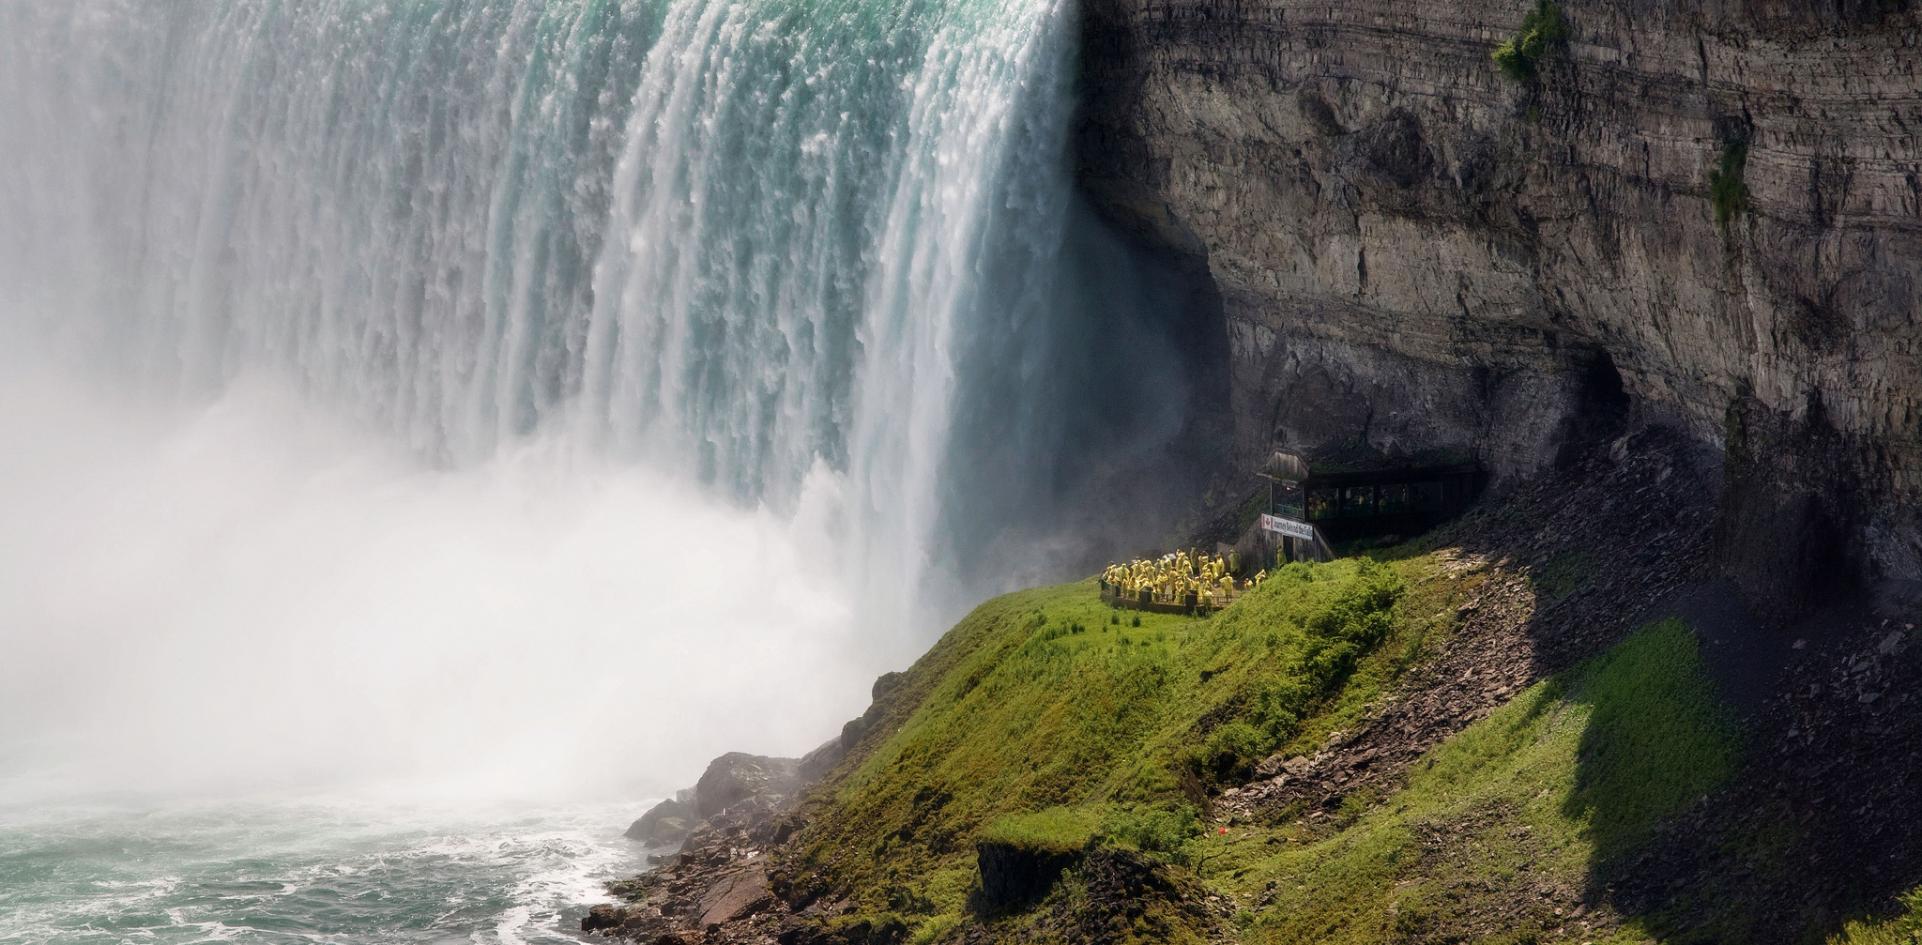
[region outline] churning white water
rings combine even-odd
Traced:
[[[860,710],[872,675],[908,661],[963,602],[1071,559],[1080,521],[1149,528],[1139,510],[1112,507],[1117,477],[1160,464],[1188,409],[1150,278],[1076,206],[1068,152],[1076,34],[1071,0],[12,0],[0,5],[0,453],[0,808],[93,794],[202,798],[324,791],[493,798],[644,797],[684,784],[719,750],[803,752]],[[31,825],[0,837],[0,855],[59,857]]]

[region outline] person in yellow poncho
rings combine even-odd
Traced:
[[[1111,563],[1101,572],[1101,582],[1118,596],[1133,600],[1146,593],[1150,599],[1162,603],[1183,603],[1192,595],[1198,601],[1204,598],[1213,606],[1224,606],[1233,599],[1237,585],[1230,557],[1220,554],[1205,554],[1197,550],[1182,550],[1166,553],[1156,558],[1136,558],[1124,563]]]

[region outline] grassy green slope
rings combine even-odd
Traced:
[[[1567,902],[1637,846],[1652,826],[1727,778],[1737,751],[1734,731],[1702,675],[1692,633],[1676,622],[1658,624],[1577,671],[1535,687],[1429,754],[1401,790],[1386,799],[1358,798],[1336,818],[1234,826],[1226,836],[1203,830],[1200,814],[1211,790],[1245,777],[1255,761],[1276,750],[1309,752],[1356,719],[1450,631],[1462,580],[1445,578],[1437,556],[1415,555],[1391,562],[1353,560],[1284,569],[1251,596],[1208,620],[1115,611],[1101,604],[1091,582],[1019,593],[987,603],[959,625],[909,674],[912,708],[901,726],[818,795],[788,860],[791,875],[855,906],[850,924],[905,926],[921,941],[943,940],[964,923],[978,920],[976,840],[1063,851],[1113,845],[1144,852],[1181,880],[1226,895],[1241,911],[1214,931],[1255,943],[1478,941],[1497,928],[1512,941],[1636,941],[1647,937],[1632,923],[1553,914],[1549,902]],[[1135,941],[1198,941],[1207,922],[1136,922]],[[1004,938],[1053,941],[1045,908],[1027,916],[997,916]],[[1086,890],[1072,873],[1052,909]]]
[[[1109,610],[1089,582],[1009,595],[984,605],[957,627],[937,657],[949,665],[905,726],[847,776],[801,837],[806,872],[826,876],[870,910],[898,912],[918,923],[959,915],[975,877],[973,840],[986,829],[1075,845],[1097,831],[1173,856],[1199,831],[1196,808],[1211,783],[1239,778],[1257,759],[1303,733],[1308,722],[1329,709],[1356,712],[1445,625],[1426,596],[1427,560],[1388,564],[1359,561],[1290,566],[1221,615],[1203,619]]]
[[[1694,637],[1685,626],[1672,621],[1652,626],[1566,678],[1543,682],[1429,754],[1403,789],[1330,834],[1296,824],[1276,832],[1250,831],[1231,837],[1214,878],[1244,901],[1261,904],[1240,916],[1249,941],[1272,943],[1354,943],[1474,940],[1499,927],[1504,941],[1597,940],[1578,918],[1553,914],[1558,905],[1579,897],[1592,878],[1634,850],[1658,822],[1722,783],[1734,769],[1737,746],[1733,726],[1702,673]],[[1617,941],[1647,941],[1648,934],[1632,927],[1607,930]]]

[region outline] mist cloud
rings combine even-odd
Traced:
[[[867,679],[893,656],[860,644],[849,593],[831,569],[832,477],[794,520],[732,507],[642,470],[580,460],[551,443],[532,443],[474,468],[439,470],[310,406],[266,377],[244,380],[209,405],[157,408],[100,394],[98,386],[44,370],[12,370],[0,385],[0,437],[17,446],[0,456],[0,748],[1,766],[103,790],[239,790],[280,785],[433,784],[468,793],[670,790],[720,750],[804,751],[860,710]]]

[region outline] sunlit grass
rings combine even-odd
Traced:
[[[1658,622],[1580,668],[1535,686],[1423,757],[1400,790],[1353,792],[1337,810],[1216,831],[1203,816],[1214,789],[1238,783],[1262,756],[1316,751],[1336,731],[1351,727],[1453,631],[1458,603],[1485,575],[1439,550],[1384,562],[1355,559],[1280,569],[1263,588],[1209,619],[1109,610],[1090,581],[1014,594],[987,603],[956,628],[912,671],[920,705],[904,725],[817,805],[799,845],[798,874],[819,878],[857,906],[847,920],[896,922],[918,941],[943,940],[970,916],[976,843],[984,840],[1064,860],[1104,846],[1136,851],[1229,897],[1240,908],[1232,922],[1243,942],[1368,943],[1468,940],[1498,924],[1512,943],[1554,941],[1567,930],[1549,904],[1580,896],[1614,863],[1640,849],[1658,825],[1727,780],[1740,749],[1734,724],[1703,674],[1694,634],[1678,621]],[[1198,927],[1172,912],[1147,918],[1136,936],[1198,936]],[[1625,943],[1651,940],[1639,927],[1580,929],[1579,941]],[[1069,904],[1086,894],[1071,871],[1060,893]]]
[[[1902,909],[1899,914],[1879,920],[1850,921],[1842,931],[1829,939],[1829,945],[1917,945],[1922,942],[1922,889],[1917,889],[1902,897]]]
[[[1407,786],[1345,828],[1325,836],[1297,825],[1274,832],[1254,831],[1236,838],[1217,879],[1244,897],[1272,900],[1250,920],[1249,941],[1268,943],[1369,943],[1466,934],[1492,913],[1519,933],[1545,936],[1558,924],[1538,890],[1583,890],[1594,870],[1639,844],[1658,823],[1720,784],[1732,773],[1738,748],[1733,724],[1702,673],[1694,636],[1684,625],[1671,621],[1652,626],[1564,679],[1541,683],[1433,751],[1412,773]]]
[[[987,603],[956,628],[915,672],[938,674],[919,710],[846,781],[803,838],[804,861],[872,909],[906,910],[938,925],[965,906],[967,888],[925,880],[971,868],[975,841],[985,836],[1050,849],[1071,849],[1095,842],[1150,851],[1181,863],[1201,829],[1197,813],[1212,783],[1237,781],[1258,759],[1299,737],[1330,710],[1350,718],[1392,680],[1423,636],[1444,632],[1450,611],[1432,599],[1429,558],[1387,564],[1361,560],[1283,567],[1259,589],[1213,617],[1199,618],[1110,610],[1092,581],[1014,594]]]

